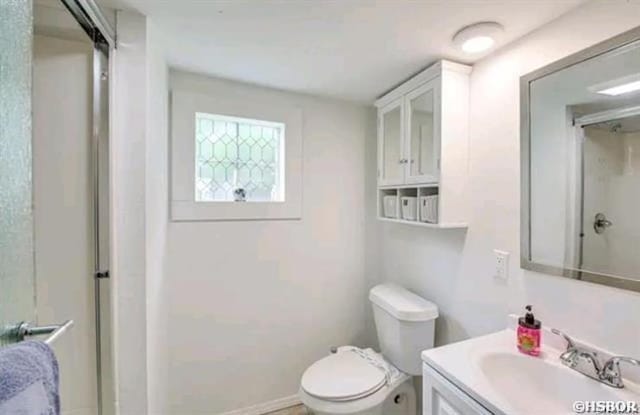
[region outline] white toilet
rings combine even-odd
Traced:
[[[436,305],[395,284],[384,284],[374,287],[370,292],[369,298],[373,306],[375,323],[382,354],[377,353],[370,349],[360,349],[350,346],[339,347],[335,352],[311,365],[303,375],[299,392],[299,396],[302,402],[317,415],[335,415],[339,414],[362,415],[416,415],[416,397],[411,376],[421,375],[421,351],[433,347],[435,320],[438,316],[438,310]]]

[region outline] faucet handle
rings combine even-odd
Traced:
[[[628,357],[620,356],[616,356],[609,359],[604,365],[600,373],[601,380],[610,385],[619,388],[624,388],[624,383],[623,383],[621,370],[619,366],[619,362],[624,362],[629,363],[636,366],[640,366],[640,360]]]
[[[555,328],[552,328],[551,331],[552,333],[562,337],[567,343],[567,350],[574,350],[575,346],[573,341],[568,335],[561,331]]]
[[[629,363],[633,365],[640,366],[640,360],[633,358],[622,356],[616,356],[611,358],[605,363],[605,367],[609,366],[618,365],[620,362],[624,362]]]

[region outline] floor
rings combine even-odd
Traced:
[[[272,412],[266,415],[309,415],[312,413],[306,409],[303,405],[298,405],[293,407],[292,407],[281,410],[280,411]]]

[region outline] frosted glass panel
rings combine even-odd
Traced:
[[[196,180],[196,202],[231,202],[235,201],[260,202],[284,202],[284,141],[285,125],[280,123],[201,113],[196,113],[195,126]]]
[[[23,321],[32,321],[35,315],[32,205],[32,182],[31,175],[32,167],[31,144],[31,72],[32,50],[32,2],[21,0],[0,0],[0,74],[0,256],[0,333],[8,325]],[[10,341],[0,337],[0,345]]]

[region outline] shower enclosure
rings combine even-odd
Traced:
[[[576,242],[578,246],[577,269],[611,275],[636,275],[640,267],[640,257],[637,253],[640,231],[640,223],[637,219],[637,214],[640,209],[640,131],[640,107],[630,107],[583,116],[576,120],[576,130],[579,136],[579,145],[578,150],[581,161],[578,195],[580,199],[577,206],[579,226]]]
[[[0,223],[0,344],[4,345],[33,335],[48,334],[68,320],[72,328],[60,333],[52,344],[60,362],[62,413],[110,414],[114,412],[113,382],[110,354],[109,236],[108,109],[109,57],[115,45],[115,34],[111,23],[92,0],[0,0],[0,114]]]

